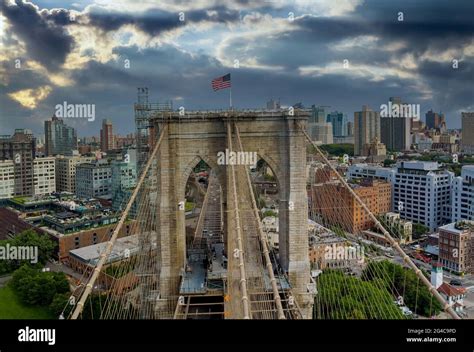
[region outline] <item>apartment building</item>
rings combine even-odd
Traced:
[[[33,163],[34,167],[34,174],[33,178],[34,182],[34,195],[41,195],[50,194],[57,191],[56,190],[55,165],[55,157],[45,157],[43,158],[38,158],[34,159]]]
[[[84,163],[90,163],[96,160],[94,157],[72,156],[56,156],[56,187],[58,192],[65,192],[76,193],[76,169],[77,165]]]

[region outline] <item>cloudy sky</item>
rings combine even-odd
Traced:
[[[173,100],[174,106],[189,109],[228,108],[228,91],[212,92],[210,79],[232,72],[233,101],[236,108],[261,108],[269,98],[279,98],[285,107],[301,101],[305,106],[325,105],[348,114],[349,118],[365,104],[377,109],[392,96],[401,96],[404,102],[421,104],[422,117],[428,109],[445,112],[450,129],[460,127],[460,111],[474,111],[474,1],[470,0],[147,0],[78,0],[72,1],[50,0],[0,0],[0,134],[11,134],[14,128],[29,128],[42,135],[44,121],[54,113],[56,104],[95,104],[96,120],[67,119],[66,123],[77,128],[79,136],[98,134],[102,118],[110,118],[120,134],[134,131],[133,104],[136,100],[137,87],[148,87],[152,101]],[[453,68],[453,60],[457,60],[459,68]]]

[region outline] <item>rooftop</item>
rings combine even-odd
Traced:
[[[139,240],[138,235],[132,235],[130,236],[124,237],[117,239],[108,258],[106,263],[111,263],[125,258],[139,252]],[[76,259],[87,264],[95,265],[98,261],[100,256],[105,250],[109,242],[105,242],[93,245],[76,249],[70,251],[70,255]]]
[[[435,171],[440,169],[438,162],[424,161],[400,161],[402,162],[397,162],[397,167],[401,168],[417,170],[430,171]]]
[[[474,221],[463,220],[465,221],[461,221],[454,223],[452,223],[439,227],[440,230],[448,231],[454,233],[460,234],[466,231],[467,230],[473,230],[474,232]]]
[[[438,290],[438,292],[442,293],[450,297],[462,295],[466,293],[466,289],[462,287],[455,287],[448,284],[447,283],[443,283],[437,290]]]
[[[22,197],[16,197],[9,199],[9,203],[10,202],[23,205],[35,205],[42,204],[51,203],[57,199],[56,197],[48,195],[43,195],[39,196],[34,196],[30,197],[26,196]]]
[[[353,164],[350,166],[361,168],[371,169],[378,170],[382,170],[391,171],[392,169],[393,168],[378,166],[379,165],[375,165],[364,163],[355,163],[357,164]]]

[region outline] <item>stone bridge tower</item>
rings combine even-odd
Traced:
[[[161,130],[163,123],[168,124],[168,130],[165,135],[159,151],[156,173],[158,193],[158,212],[157,217],[161,265],[160,284],[161,298],[176,297],[180,275],[185,264],[186,254],[185,227],[185,213],[181,206],[185,200],[185,189],[187,181],[194,167],[203,159],[216,173],[225,195],[229,192],[225,165],[218,165],[218,153],[227,149],[226,128],[228,122],[234,122],[238,125],[244,151],[254,152],[269,165],[276,177],[279,190],[279,257],[281,266],[287,273],[298,303],[305,317],[311,318],[312,296],[307,292],[310,281],[310,270],[308,254],[308,210],[306,186],[306,140],[297,122],[305,123],[309,112],[296,110],[291,117],[287,111],[280,111],[249,111],[187,112],[182,116],[177,112],[158,112],[149,120],[155,131]],[[230,216],[232,212],[224,212]]]

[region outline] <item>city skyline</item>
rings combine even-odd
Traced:
[[[350,320],[376,321],[377,329],[364,325],[363,342],[412,343],[468,343],[462,328],[448,328],[446,320],[474,320],[474,93],[474,0],[75,0],[0,0],[0,253],[0,319],[20,320],[20,328],[10,321],[2,331],[7,343],[46,342],[51,346],[81,340],[74,329],[63,332],[63,320],[275,320],[313,320],[312,330],[324,335],[318,321],[338,320],[346,340],[352,342]],[[52,327],[30,328],[29,319],[49,320]],[[305,341],[312,334],[302,331],[281,341]],[[217,331],[191,336],[190,341],[224,336]],[[376,330],[389,322],[397,325],[387,334]],[[104,331],[98,326],[86,340]],[[429,328],[412,327],[430,321]],[[134,340],[146,341],[131,330]]]
[[[65,123],[77,130],[78,136],[99,135],[102,119],[111,119],[119,135],[134,131],[133,104],[136,100],[136,87],[147,86],[150,90],[150,101],[173,100],[175,109],[181,106],[189,110],[228,109],[228,92],[212,92],[210,83],[213,78],[231,72],[233,82],[233,100],[235,108],[263,108],[267,100],[281,98],[282,107],[301,102],[306,106],[327,105],[346,114],[350,121],[362,105],[369,105],[375,112],[393,96],[399,96],[408,103],[420,104],[422,117],[429,109],[446,114],[447,128],[461,128],[461,111],[473,111],[472,94],[465,86],[473,79],[474,41],[473,8],[466,2],[399,1],[395,4],[385,1],[346,0],[337,2],[309,1],[228,1],[224,3],[210,0],[196,2],[182,1],[179,5],[171,1],[138,5],[131,1],[78,1],[73,3],[58,1],[38,0],[31,2],[2,0],[0,19],[1,77],[0,112],[2,116],[1,134],[11,134],[15,128],[29,127],[35,134],[41,134],[44,121],[53,117],[57,103],[94,104],[95,119],[65,118]]]

